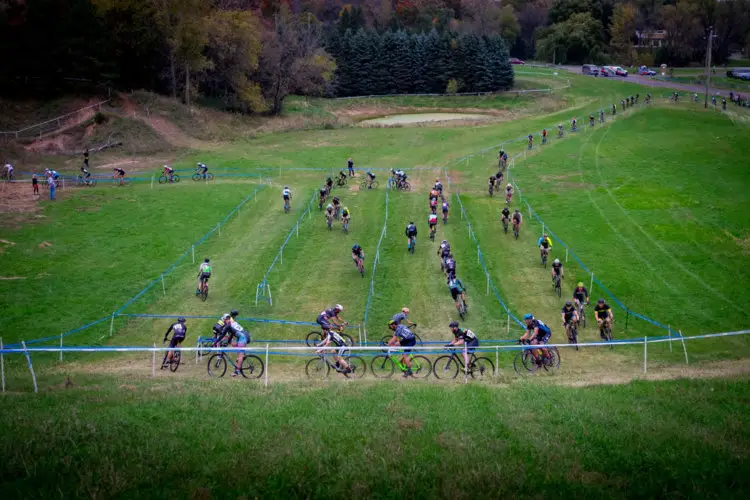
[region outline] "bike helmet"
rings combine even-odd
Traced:
[[[225,315],[224,313],[221,318],[224,322],[225,321],[230,318],[230,314],[225,313]]]
[[[553,263],[555,264],[559,264],[560,263],[559,259],[555,258],[557,259],[554,259]]]
[[[338,304],[336,304],[334,308],[340,312],[341,312],[345,309],[344,308],[342,305]]]
[[[238,317],[239,313],[237,310],[232,310],[230,314],[232,318]]]
[[[528,313],[523,316],[524,321],[525,320],[533,320],[534,318],[533,314],[529,313]]]
[[[597,303],[600,304],[604,304],[605,300],[604,302],[604,299],[600,298],[601,299],[598,299]]]
[[[457,328],[458,328],[459,324],[457,321],[453,321],[448,325],[450,329]]]
[[[170,167],[166,164],[165,163],[164,168],[168,168]]]
[[[518,208],[516,208],[515,211],[515,213],[519,213],[520,212]]]
[[[582,287],[585,285],[581,282],[578,282],[577,287]]]
[[[566,306],[570,306],[572,305],[572,301],[571,300],[567,300],[565,304]]]
[[[284,186],[284,189],[288,189],[288,186]]]
[[[210,261],[210,259],[209,258],[205,258],[204,261],[204,263],[209,263]]]
[[[344,206],[346,207],[343,207],[343,211],[346,212],[348,212],[348,207]]]
[[[414,225],[414,222],[412,221],[410,221],[410,225]]]
[[[512,187],[511,183],[509,183],[505,186],[508,187]]]
[[[389,320],[388,325],[389,329],[391,327],[397,326],[397,322],[394,320]]]
[[[338,202],[340,201],[338,197],[336,195],[333,199],[334,202]]]
[[[179,323],[183,323],[185,322],[185,318],[183,317],[179,317],[178,320]]]
[[[407,307],[403,307],[401,311],[405,314],[409,314],[409,309]]]
[[[441,243],[443,243],[443,244],[447,243],[447,240],[443,239]]]

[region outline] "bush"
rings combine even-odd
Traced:
[[[449,94],[454,94],[458,92],[458,81],[455,79],[450,79],[447,84],[445,92]]]

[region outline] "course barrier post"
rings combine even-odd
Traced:
[[[486,295],[489,295],[489,290],[490,286],[489,283],[489,276],[490,275],[486,274]]]
[[[113,333],[114,320],[115,316],[115,312],[113,312],[112,315],[110,328],[110,332],[109,336],[112,337]]]
[[[264,386],[267,387],[268,385],[269,362],[269,344],[266,344],[265,366]]]
[[[34,387],[34,392],[38,394],[38,389],[37,382],[30,355],[29,355],[25,341],[22,340],[21,343],[23,347],[25,355],[27,359],[28,367],[31,374]]]
[[[282,246],[279,253],[280,259],[280,264],[283,265],[283,246]]]
[[[644,337],[644,364],[643,368],[644,374],[647,373],[647,337],[648,336]]]
[[[152,175],[151,182],[151,189],[153,189],[154,181],[154,175]]]
[[[195,249],[194,245],[191,246],[192,254],[192,262],[194,265],[195,261]]]
[[[220,237],[221,235],[221,223],[218,223],[217,226],[218,232]]]
[[[627,332],[628,327],[629,313],[629,309],[626,309],[626,317],[625,328],[625,332]]]
[[[565,261],[567,264],[568,262],[568,249],[566,246]]]
[[[494,375],[497,377],[499,373],[499,348],[500,347],[496,346],[496,354],[495,371]]]
[[[267,288],[269,304],[272,306],[273,304],[270,285],[269,283],[266,283],[266,288]]]
[[[669,346],[670,353],[671,351],[672,353],[672,334],[671,325],[668,325]]]
[[[469,363],[465,363],[464,368],[464,372],[465,383],[468,383],[468,375]],[[464,341],[464,357],[465,361],[468,357],[467,350],[467,345]]]
[[[2,339],[0,336],[0,376],[2,380],[2,392],[5,392],[5,381],[4,360],[4,354],[1,352],[4,348]]]
[[[296,228],[296,235],[298,239],[299,236],[299,223],[297,223]]]
[[[162,273],[161,277],[161,281],[163,290],[163,295],[166,296],[165,285],[164,276]]]
[[[152,377],[155,377],[155,372],[156,352],[156,345],[154,342],[153,346],[152,355]]]
[[[60,336],[60,348],[59,359],[61,363],[63,360],[63,333],[61,333]]]
[[[593,294],[592,293],[593,287],[594,274],[592,271],[591,275],[589,291],[589,295]]]
[[[509,312],[507,318],[507,324],[506,331],[509,335],[510,316]]]
[[[680,331],[678,331],[682,343],[685,356],[685,358],[686,364],[690,364],[688,362],[688,356],[684,339],[680,329]]]

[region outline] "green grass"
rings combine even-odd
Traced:
[[[644,498],[665,497],[745,498],[748,492],[750,435],[746,408],[750,403],[747,379],[694,381],[650,382],[571,389],[518,383],[511,391],[473,385],[435,386],[397,383],[309,385],[276,384],[267,389],[248,383],[148,380],[74,376],[72,389],[60,388],[39,394],[14,395],[0,410],[0,445],[3,451],[0,479],[6,498],[79,497],[200,497],[373,498],[487,498],[510,497]]]

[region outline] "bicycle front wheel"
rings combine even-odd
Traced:
[[[314,347],[321,343],[323,339],[322,332],[318,331],[313,331],[308,334],[306,338],[306,345],[309,347]]]
[[[163,184],[168,182],[168,178],[165,176],[163,175],[159,177],[158,182],[159,184]]]
[[[560,357],[559,352],[556,347],[547,348],[550,355],[550,358],[548,362],[543,364],[545,370],[549,371],[558,369],[560,365]]]
[[[364,359],[358,356],[354,356],[347,359],[349,365],[351,370],[349,373],[344,373],[346,378],[354,379],[358,379],[363,377],[366,371],[366,363]]]
[[[202,178],[201,174],[197,173],[194,173],[192,176],[192,180],[195,181],[200,181]]]
[[[305,372],[308,378],[318,380],[327,378],[330,368],[328,364],[322,356],[316,358],[310,359],[306,364],[305,368]]]
[[[411,191],[411,187],[409,182],[405,181],[402,185],[402,190],[407,192]]]
[[[174,351],[172,359],[169,368],[171,372],[176,372],[180,364],[181,360],[181,355],[180,351]]]
[[[427,378],[431,372],[432,368],[431,363],[427,357],[420,355],[418,355],[411,358],[411,366],[412,376],[415,378]]]
[[[374,180],[370,186],[373,189],[377,188],[379,185],[378,181],[376,179],[375,182]]]
[[[212,355],[209,359],[207,365],[207,369],[209,376],[217,378],[221,378],[225,375],[227,368],[227,363],[225,358],[223,354],[216,353]]]
[[[179,176],[180,175],[174,174],[172,179],[173,183],[178,183],[180,179]]]
[[[244,378],[257,379],[263,375],[264,371],[264,364],[262,360],[258,357],[254,355],[245,355],[243,359],[242,364],[240,370]]]
[[[378,355],[373,358],[371,362],[371,370],[376,378],[389,378],[393,375],[395,368],[395,364],[391,357],[387,355]]]
[[[445,355],[436,359],[433,366],[433,372],[437,379],[455,379],[459,370],[458,362],[450,355]]]
[[[471,366],[470,371],[472,378],[477,379],[489,379],[494,375],[495,371],[494,363],[489,359],[485,357],[480,357],[475,359]]]

